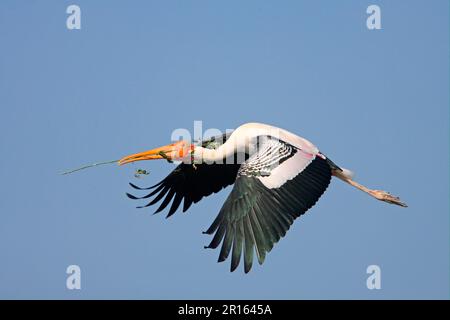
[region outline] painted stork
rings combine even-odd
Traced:
[[[197,144],[186,141],[181,141],[162,147],[124,157],[119,161],[119,165],[144,160],[163,159],[181,162],[168,176],[158,183],[148,188],[142,188],[130,183],[133,188],[140,190],[153,190],[141,198],[127,193],[130,199],[148,199],[155,196],[147,205],[138,208],[147,207],[163,200],[155,213],[162,211],[172,201],[167,217],[174,214],[183,200],[183,213],[202,198],[218,192],[229,185],[235,185],[212,224],[204,233],[214,235],[209,245],[205,247],[215,249],[222,243],[218,261],[226,261],[231,251],[231,271],[237,269],[243,253],[244,259],[244,270],[247,274],[251,268],[255,251],[259,264],[263,263],[266,255],[272,248],[286,233],[295,219],[312,207],[326,190],[332,175],[379,200],[404,207],[407,205],[398,198],[382,190],[372,190],[354,181],[352,172],[338,166],[322,153],[309,141],[285,130],[268,125],[256,123],[248,123],[239,127],[231,133],[209,139]]]

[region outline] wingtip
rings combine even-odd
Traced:
[[[262,265],[264,263],[265,259],[265,255],[262,255],[260,258],[258,255],[258,260],[257,258],[259,265]]]
[[[139,198],[127,192],[126,195],[127,197],[131,199],[136,200]]]
[[[220,263],[225,261],[227,257],[222,255],[219,255],[218,260],[217,262]]]
[[[141,190],[141,188],[130,182],[129,181],[129,185],[133,188],[139,190]]]
[[[175,212],[170,212],[166,215],[165,219],[170,219],[168,218],[172,217]]]
[[[239,264],[237,264],[231,263],[230,268],[230,272],[234,272],[237,268]]]

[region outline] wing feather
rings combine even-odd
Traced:
[[[243,248],[244,262],[244,272],[248,272],[252,269],[254,251],[260,264],[264,262],[266,255],[280,239],[284,237],[295,219],[312,207],[326,190],[331,180],[331,169],[327,161],[319,157],[315,157],[312,161],[292,178],[277,188],[269,188],[261,181],[257,175],[239,175],[233,189],[216,218],[208,229],[206,233],[211,234],[215,232],[212,243],[207,248],[217,248],[222,241],[222,246],[218,261],[224,261],[232,250],[231,266],[230,270],[234,271],[239,264]]]
[[[163,201],[158,208],[155,213],[160,212],[166,208],[173,198],[173,201],[170,207],[167,217],[173,216],[183,201],[182,212],[187,211],[193,203],[197,203],[203,198],[218,192],[224,188],[234,183],[240,166],[239,164],[231,164],[227,165],[215,164],[198,164],[194,167],[193,165],[181,163],[169,175],[153,186],[146,188],[142,188],[130,182],[131,187],[137,190],[153,190],[148,194],[140,197],[127,193],[128,197],[133,200],[142,199],[147,199],[155,196],[147,205],[137,207],[142,208],[151,206],[162,200]],[[202,146],[208,148],[217,147],[226,141],[230,135],[229,133],[223,135],[211,138],[202,142]]]

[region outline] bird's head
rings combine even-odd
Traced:
[[[178,142],[150,150],[126,156],[119,160],[119,165],[121,165],[137,161],[148,160],[165,159],[169,161],[180,161],[191,160],[191,156],[193,155],[195,149],[194,145],[186,141],[178,141]]]

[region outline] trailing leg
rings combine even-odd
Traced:
[[[353,180],[350,175],[346,175],[344,171],[337,169],[333,169],[332,172],[333,175],[354,187],[370,195],[378,200],[397,205],[404,207],[408,206],[400,200],[400,198],[392,195],[388,192],[380,190],[373,190],[366,187],[360,184]]]

